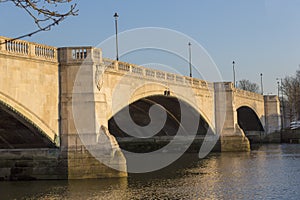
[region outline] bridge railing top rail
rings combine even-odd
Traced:
[[[43,60],[47,60],[57,62],[57,48],[51,46],[35,43],[22,40],[16,40],[9,38],[1,36],[0,37],[0,53],[3,54],[18,56],[33,58]]]
[[[211,88],[213,87],[213,83],[198,79],[180,75],[179,74],[171,73],[164,71],[157,70],[125,62],[118,61],[105,58],[103,58],[104,65],[106,66],[106,70],[111,71],[117,71],[123,73],[128,73],[131,75],[151,79],[179,84],[185,84],[194,87],[207,89],[208,87]]]
[[[250,97],[258,99],[263,99],[263,95],[253,92],[251,92],[249,91],[236,88],[235,87],[235,92],[237,95],[244,96],[248,98]]]

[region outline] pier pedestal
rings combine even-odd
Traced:
[[[242,135],[234,135],[230,136],[221,136],[221,151],[224,152],[245,152],[250,151],[250,145],[249,141],[247,137]]]

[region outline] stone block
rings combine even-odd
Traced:
[[[242,135],[234,135],[230,136],[223,136],[219,139],[221,139],[221,151],[224,152],[246,152],[250,151],[250,143],[247,137],[246,137]]]
[[[11,172],[11,168],[9,167],[10,168],[0,167],[0,181],[9,180],[10,178]]]

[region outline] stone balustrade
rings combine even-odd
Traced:
[[[235,89],[235,95],[249,98],[258,99],[262,101],[263,101],[263,95],[257,93],[244,90],[236,88]]]
[[[203,80],[198,79],[180,75],[167,72],[148,68],[141,66],[136,65],[129,63],[103,58],[103,61],[106,68],[106,70],[111,71],[122,73],[130,74],[131,75],[145,78],[150,79],[168,82],[178,84],[185,84],[194,87],[200,88],[204,88],[206,89],[211,86],[211,84]]]
[[[262,102],[263,98],[263,95],[253,92],[252,92],[245,90],[244,90],[234,87],[234,84],[231,82],[223,82],[224,86],[224,89],[228,91],[232,91],[234,92],[236,96],[245,97],[253,99],[261,100]]]
[[[10,38],[0,36],[0,53],[3,54],[17,56],[32,58],[41,60],[45,60],[57,62],[57,48],[45,45],[30,42],[21,40],[14,40]]]
[[[83,64],[88,64],[89,62],[100,63],[102,62],[102,54],[101,49],[96,48],[89,46],[83,46],[79,47],[67,47],[59,48],[58,51],[58,59],[59,63],[70,63],[74,64],[75,63],[79,65],[85,63]]]
[[[206,81],[198,79],[180,75],[152,69],[124,62],[117,61],[105,58],[103,61],[108,70],[126,73],[130,73],[131,75],[138,76],[150,79],[154,79],[168,82],[172,82],[178,84],[184,84],[199,88],[206,88],[211,86],[212,84]],[[30,42],[21,40],[13,40],[10,38],[0,36],[0,53],[3,54],[32,58],[42,60],[46,60],[56,62],[58,61],[58,56],[57,48],[45,45]],[[94,61],[98,59],[101,63],[101,50],[96,48],[88,47],[70,47],[60,49],[66,52],[60,54],[60,62],[81,62],[85,60],[90,54]],[[257,99],[261,99],[262,95],[255,93],[235,88],[234,88],[232,82],[227,82],[229,83],[225,83],[225,89],[235,90],[236,94],[242,96],[246,96]]]

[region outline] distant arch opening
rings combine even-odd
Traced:
[[[243,106],[238,109],[237,108],[238,123],[241,128],[245,131],[264,131],[263,127],[260,120],[256,114],[251,108],[246,106]]]
[[[237,109],[238,123],[241,129],[242,129],[249,140],[251,144],[258,143],[262,140],[263,132],[264,134],[264,129],[262,124],[258,116],[257,115],[250,107],[246,106],[243,106]]]
[[[150,152],[161,148],[169,143],[173,138],[176,134],[180,126],[183,126],[180,121],[182,116],[181,109],[183,109],[188,112],[188,116],[184,116],[191,120],[198,119],[198,127],[196,131],[196,138],[204,138],[208,131],[209,125],[206,121],[197,110],[184,101],[167,95],[156,95],[150,96],[137,100],[129,105],[129,111],[131,119],[136,124],[140,126],[147,126],[150,122],[149,111],[152,105],[159,105],[166,111],[167,115],[166,122],[161,130],[151,137],[147,138],[140,138],[143,137],[143,133],[136,130],[132,129],[130,134],[125,133],[117,124],[114,118],[117,117],[125,122],[129,120],[124,113],[124,109],[121,110],[112,117],[108,122],[108,127],[111,134],[115,136],[121,148],[128,151],[141,153],[142,152]],[[191,133],[190,127],[187,126],[182,128],[184,128],[186,136],[195,135],[195,133]],[[138,135],[139,138],[136,138],[130,135]],[[200,147],[199,145],[197,151]]]
[[[40,130],[36,127],[34,125],[31,121],[27,119],[19,113],[11,108],[0,101],[0,149],[15,149],[38,148],[53,148],[57,146]]]

